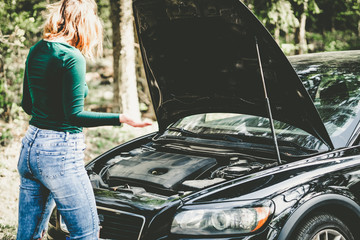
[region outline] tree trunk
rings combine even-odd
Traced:
[[[146,78],[145,70],[144,70],[142,58],[140,48],[138,43],[138,39],[136,37],[136,59],[137,59],[136,63],[138,64],[137,68],[138,84],[140,84],[143,90],[143,95],[145,95],[145,99],[143,99],[142,100],[141,95],[139,95],[139,99],[140,99],[148,106],[148,110],[147,111],[143,116],[143,117],[151,119],[155,121],[156,121],[155,111],[151,100],[151,96]],[[141,94],[141,91],[138,91],[138,93]]]
[[[121,75],[120,68],[120,57],[121,45],[120,22],[121,11],[120,6],[120,0],[110,0],[110,18],[112,26],[112,34],[113,56],[113,107],[112,111],[117,112],[121,112],[121,105],[120,84]]]
[[[135,47],[135,41],[133,21],[132,0],[121,0],[121,9],[122,13],[120,25],[121,35],[121,39],[122,47],[120,59],[120,67],[122,75],[120,89],[120,93],[122,97],[122,111],[133,117],[133,119],[140,120],[141,116],[137,89],[136,68],[135,62],[136,58]]]
[[[307,49],[306,34],[306,15],[308,8],[308,2],[309,1],[305,0],[303,4],[304,8],[302,9],[304,10],[300,17],[299,34],[299,52],[297,53],[302,54],[307,53]]]
[[[290,35],[288,31],[286,31],[285,34],[285,41],[286,43],[290,43],[291,40]]]
[[[277,23],[274,30],[274,38],[277,43],[280,44],[280,27]]]
[[[360,17],[358,13],[358,36],[360,39]],[[360,0],[357,1],[358,5],[359,7],[360,5]],[[359,13],[359,10],[356,12]]]

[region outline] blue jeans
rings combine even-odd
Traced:
[[[49,130],[44,130],[30,125],[23,140],[18,165],[18,169],[20,177],[19,212],[17,240],[31,240],[40,238],[42,233],[47,226],[47,223],[55,202],[56,206],[68,229],[71,239],[80,239],[89,240],[98,239],[99,223],[95,202],[94,194],[84,166],[84,151],[85,147],[83,133],[72,134]]]

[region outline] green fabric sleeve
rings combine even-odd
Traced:
[[[106,125],[121,125],[119,119],[120,114],[112,113],[104,113],[96,112],[84,111],[84,97],[86,89],[85,78],[86,68],[86,64],[85,59],[81,56],[73,56],[68,59],[64,60],[63,65],[65,69],[62,82],[62,95],[65,118],[71,124],[81,127],[92,127]]]
[[[23,92],[23,93],[21,105],[25,112],[29,115],[33,114],[32,113],[32,103],[31,96],[29,90],[27,75],[27,73],[28,72],[24,71]]]

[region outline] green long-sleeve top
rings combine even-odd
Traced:
[[[26,66],[24,76],[22,106],[25,112],[32,116],[29,123],[39,128],[74,133],[82,132],[82,127],[90,127],[108,125],[120,125],[119,118],[119,114],[84,111],[84,98],[86,97],[88,90],[85,80],[86,66],[86,62],[83,56],[79,50],[72,46],[64,43],[41,40],[30,49],[26,62]]]

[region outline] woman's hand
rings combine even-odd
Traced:
[[[151,125],[152,125],[152,123],[147,121],[136,121],[134,120],[130,117],[125,114],[120,114],[120,115],[119,119],[120,123],[124,123],[129,125],[133,127],[145,127]]]

